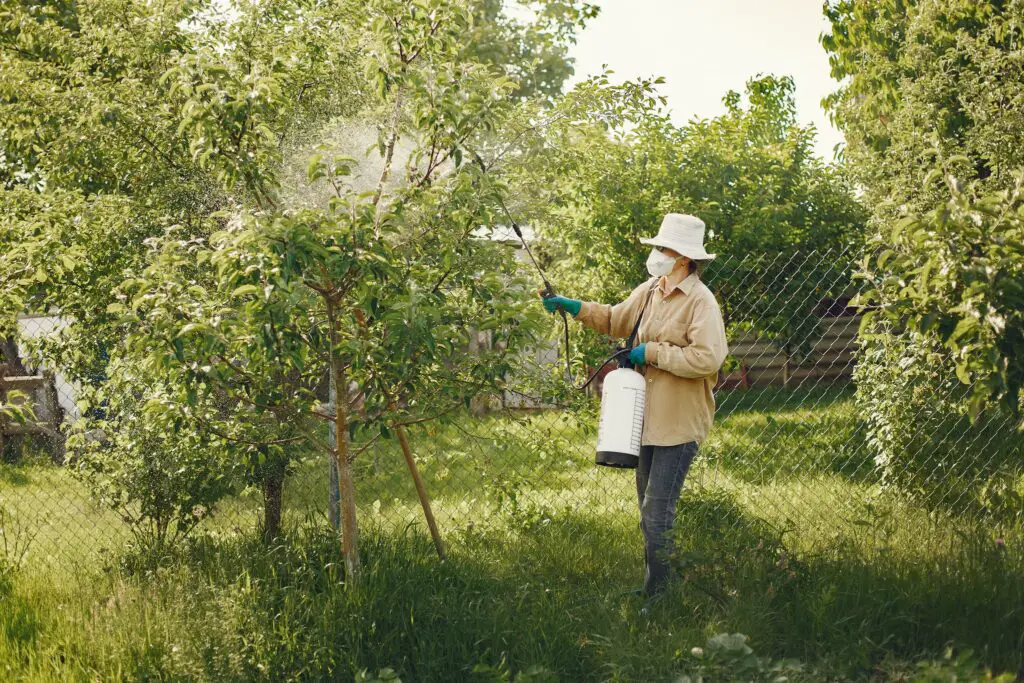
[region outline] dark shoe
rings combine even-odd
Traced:
[[[640,614],[645,617],[649,617],[656,606],[665,597],[665,591],[660,591],[652,595],[646,597],[639,611]]]

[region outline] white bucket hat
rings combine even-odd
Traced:
[[[685,214],[669,213],[664,217],[657,235],[652,238],[640,238],[642,244],[669,248],[693,260],[710,260],[715,258],[716,254],[708,254],[704,247],[705,224],[702,220],[694,216]]]

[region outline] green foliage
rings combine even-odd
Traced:
[[[997,674],[980,664],[975,654],[972,650],[957,652],[952,648],[948,648],[941,659],[919,662],[917,666],[918,671],[914,674],[912,680],[916,683],[944,683],[948,681],[970,680],[979,681],[991,681],[995,683],[1013,683],[1021,677],[1010,672]]]
[[[1019,213],[1022,113],[1018,105],[1023,73],[1019,53],[1021,3],[955,0],[936,2],[869,2],[846,0],[825,6],[833,30],[821,39],[829,53],[834,77],[846,80],[827,101],[847,140],[846,156],[854,178],[864,187],[866,199],[873,208],[871,254],[862,267],[873,287],[862,301],[881,307],[881,312],[896,322],[895,333],[912,330],[907,342],[922,343],[921,353],[930,352],[936,339],[953,359],[947,366],[968,390],[960,397],[972,417],[997,404],[1015,414],[1019,408],[1022,336],[1020,279],[1024,263]],[[910,430],[910,422],[887,423],[887,431]],[[941,376],[931,388],[938,390],[947,379]]]
[[[241,0],[225,3],[180,1],[156,5],[107,1],[55,7],[8,2],[0,12],[0,132],[4,133],[0,169],[5,195],[0,223],[0,276],[17,284],[3,295],[2,330],[13,330],[14,313],[58,307],[70,325],[38,352],[80,381],[102,383],[108,361],[137,368],[140,383],[163,387],[158,403],[187,422],[195,437],[221,441],[246,468],[247,480],[273,492],[293,458],[291,445],[303,441],[328,452],[317,423],[329,417],[345,433],[350,422],[387,434],[394,423],[419,422],[448,413],[510,373],[509,349],[532,337],[536,318],[515,275],[512,254],[471,234],[490,219],[487,196],[480,191],[492,150],[506,138],[505,124],[551,104],[572,68],[565,54],[576,30],[597,11],[581,1],[523,2],[527,15],[518,19],[494,2],[274,2],[271,6]],[[315,151],[326,130],[339,121],[377,131],[376,158]],[[350,400],[332,417],[322,412],[328,372]],[[490,331],[497,351],[466,354],[468,328]],[[286,172],[312,153],[306,186],[288,187]],[[315,187],[328,191],[324,201],[306,202],[294,195]],[[368,192],[361,165],[379,176]]]
[[[540,160],[514,175],[523,203],[528,206],[555,280],[566,293],[602,301],[617,301],[647,276],[643,266],[646,249],[637,239],[655,233],[665,212],[676,211],[698,214],[708,226],[708,250],[723,255],[708,271],[729,323],[752,324],[782,345],[801,346],[813,333],[809,312],[821,297],[844,293],[823,288],[819,283],[843,282],[849,264],[846,252],[857,250],[865,216],[842,170],[813,156],[814,130],[796,122],[793,80],[766,76],[749,80],[744,97],[734,91],[725,95],[726,113],[711,120],[694,120],[680,127],[652,107],[626,131],[606,132],[605,126],[578,127],[562,134],[557,127],[549,127],[549,144],[535,153]],[[811,251],[821,251],[817,260],[806,262]],[[804,271],[816,273],[814,278],[800,277]],[[751,283],[763,283],[755,292]]]
[[[1022,444],[1013,422],[996,413],[972,421],[965,408],[972,390],[957,379],[955,364],[938,340],[915,331],[893,334],[889,328],[878,326],[864,343],[864,350],[853,374],[857,387],[857,404],[866,422],[867,443],[875,453],[875,464],[885,484],[932,508],[941,508],[960,513],[986,511],[1009,523],[1015,515],[1014,484],[1021,468]]]
[[[141,382],[134,370],[116,363],[111,366],[112,375],[99,393],[103,405],[96,404],[97,416],[83,423],[69,441],[69,447],[75,451],[75,473],[87,484],[89,492],[99,503],[112,509],[131,530],[140,555],[152,554],[153,558],[161,558],[169,546],[189,535],[202,521],[213,513],[218,502],[235,489],[236,481],[231,463],[225,456],[222,445],[212,440],[175,414],[166,400],[166,389],[152,382]],[[97,397],[82,397],[87,402]]]
[[[772,683],[790,680],[792,676],[802,671],[802,667],[797,662],[787,661],[773,662],[768,658],[758,657],[747,643],[748,637],[740,633],[722,633],[710,637],[704,647],[696,647],[691,650],[690,655],[694,661],[692,673],[682,675],[677,679],[677,683],[701,683],[705,681],[726,680],[763,681]]]
[[[844,82],[826,101],[847,142],[844,154],[858,183],[862,185],[871,206],[890,199],[898,206],[908,202],[916,211],[928,211],[945,198],[945,188],[936,181],[921,191],[936,159],[957,159],[948,172],[966,180],[981,179],[998,189],[1014,184],[1013,170],[1024,165],[1020,142],[1024,110],[1011,104],[1020,100],[1022,65],[1017,55],[1022,28],[1019,21],[1022,4],[1018,1],[942,0],[938,2],[842,0],[828,3],[825,10],[833,29],[821,39],[829,54],[833,77]]]
[[[947,178],[952,198],[923,215],[910,213],[894,224],[886,242],[873,258],[864,259],[863,275],[872,285],[862,296],[864,302],[879,302],[880,311],[868,313],[867,326],[872,316],[882,315],[900,331],[907,330],[918,340],[936,339],[949,354],[947,365],[964,388],[967,412],[975,420],[987,403],[1001,402],[1008,412],[1017,413],[1024,379],[1024,303],[1024,175],[1017,175],[1012,188],[986,193],[978,180],[965,187],[953,177]]]
[[[362,98],[345,84],[355,83],[345,25],[338,22],[338,7],[310,9],[305,2],[274,4],[273,12],[249,3],[233,3],[234,20],[204,3],[185,2],[159,4],[102,2],[55,7],[8,2],[0,13],[0,129],[5,146],[3,156],[15,170],[6,180],[0,223],[0,275],[20,283],[2,304],[5,318],[21,311],[59,309],[70,325],[45,353],[70,376],[83,382],[101,376],[106,354],[126,332],[109,310],[117,285],[142,267],[146,240],[175,225],[186,235],[203,235],[215,228],[209,216],[229,200],[217,185],[231,185],[243,157],[253,162],[246,166],[258,201],[272,184],[276,150],[317,118],[355,110]],[[219,152],[210,159],[188,139],[196,131],[213,136],[211,146]],[[215,136],[211,117],[218,116],[231,140]],[[279,73],[282,60],[294,66],[288,75]],[[298,83],[286,79],[299,74],[309,79]]]
[[[520,0],[513,4],[495,0],[479,0],[471,3],[472,20],[470,29],[473,33],[465,49],[478,61],[490,64],[500,69],[517,84],[513,96],[523,98],[539,95],[554,101],[561,93],[565,80],[573,74],[572,59],[567,56],[569,45],[575,41],[575,33],[599,13],[599,9],[596,5],[576,0]],[[530,21],[523,21],[514,14],[530,16]],[[511,16],[507,10],[509,4],[516,10]]]
[[[13,422],[19,424],[23,424],[34,419],[34,408],[28,397],[22,392],[15,390],[5,392],[4,400],[0,400],[0,424],[7,422]]]
[[[136,212],[131,201],[117,195],[96,195],[88,197],[77,191],[55,190],[39,193],[20,187],[5,192],[0,207],[0,277],[8,283],[0,297],[0,331],[7,336],[17,334],[16,315],[28,311],[62,311],[67,324],[58,335],[31,340],[21,340],[22,345],[60,368],[70,378],[87,383],[101,375],[106,362],[105,353],[124,334],[106,305],[127,273],[139,264],[142,256],[135,247],[157,227],[163,227],[164,219]]]

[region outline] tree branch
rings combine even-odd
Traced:
[[[400,88],[396,95],[391,124],[391,132],[385,150],[384,163],[371,204],[376,208],[376,214],[374,230],[375,237],[379,237],[379,230],[381,214],[379,204],[382,197],[385,184],[389,176],[398,134],[399,121],[404,93],[404,89]]]

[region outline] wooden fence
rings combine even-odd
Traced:
[[[739,363],[739,368],[720,375],[719,389],[748,388],[755,386],[789,386],[848,381],[854,368],[857,333],[861,318],[856,315],[843,315],[835,317],[824,317],[820,319],[822,333],[807,356],[802,358],[760,338],[756,335],[746,335],[730,342],[730,353]]]
[[[785,350],[753,334],[748,334],[730,341],[730,356],[738,361],[740,367],[729,372],[720,373],[717,389],[725,390],[769,386],[781,386],[792,387],[849,381],[853,371],[860,317],[845,305],[848,297],[833,305],[832,300],[825,301],[819,308],[821,315],[819,321],[821,334],[806,357],[793,353],[787,354]],[[480,413],[500,408],[534,409],[548,407],[524,395],[506,390],[496,401],[494,397],[482,397],[474,401],[473,409]],[[560,364],[560,349],[556,341],[528,350],[530,364],[540,365]],[[604,377],[618,366],[611,362],[599,371],[597,377],[588,390],[591,395],[600,396]],[[471,330],[470,350],[489,348],[490,340],[488,333]],[[587,368],[587,373],[593,372],[596,368]]]
[[[53,458],[56,463],[64,460],[64,436],[60,429],[64,414],[59,402],[53,374],[48,372],[40,376],[6,376],[6,366],[0,364],[0,403],[9,401],[13,404],[26,404],[32,408],[32,419],[21,424],[0,414],[0,454],[2,454],[8,440],[29,434],[39,434],[45,436],[53,451]]]

